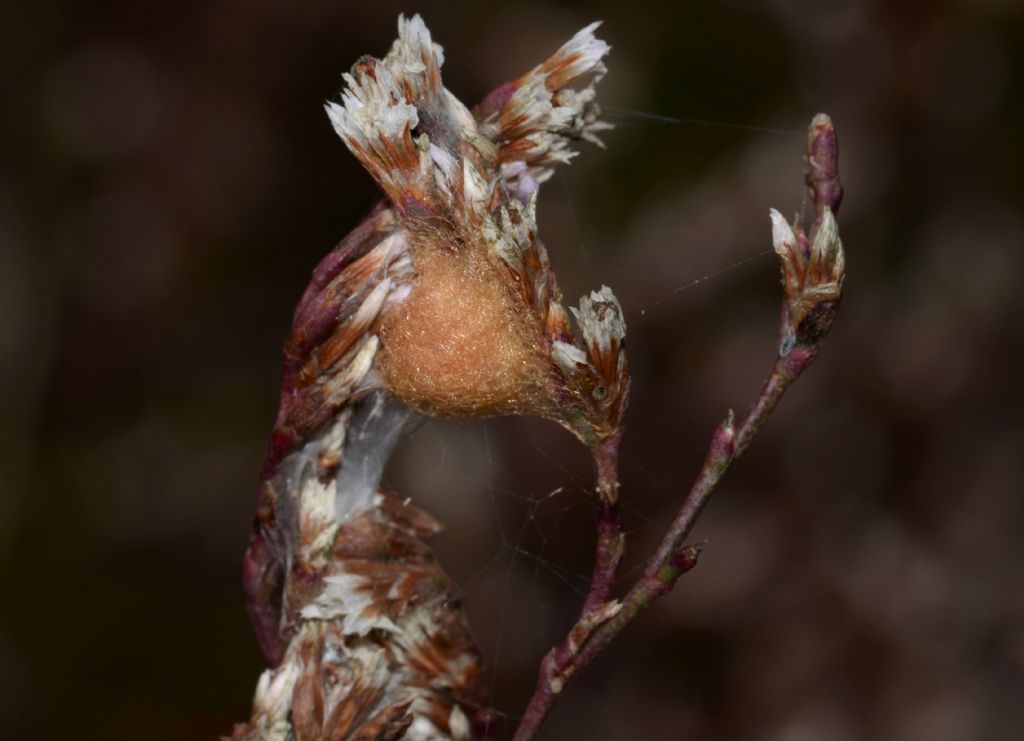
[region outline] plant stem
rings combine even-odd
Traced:
[[[820,345],[831,325],[841,295],[842,275],[835,283],[836,296],[821,297],[822,320],[815,333],[792,334],[790,324],[792,302],[816,296],[817,285],[809,284],[787,289],[778,329],[779,347],[771,372],[739,427],[735,427],[732,411],[713,433],[705,462],[675,517],[645,566],[644,572],[620,602],[607,601],[625,547],[617,510],[617,460],[621,431],[607,446],[594,448],[600,506],[598,517],[598,550],[591,584],[580,617],[565,639],[543,658],[536,687],[513,740],[526,741],[534,737],[569,680],[584,670],[644,607],[672,590],[680,576],[696,566],[703,544],[685,545],[687,539],[709,498],[733,462],[747,449],[781,399],[784,393],[816,359]],[[809,127],[805,175],[816,213],[806,236],[798,226],[796,236],[804,253],[790,257],[804,265],[811,257],[810,249],[828,211],[837,211],[843,192],[838,176],[838,145],[831,119],[819,113]],[[835,269],[841,274],[841,259]],[[823,252],[812,258],[821,260]]]
[[[738,430],[734,427],[732,413],[712,434],[709,451],[701,470],[672,523],[645,567],[644,574],[627,593],[616,613],[604,622],[592,628],[581,646],[573,647],[573,633],[551,651],[542,662],[538,684],[514,737],[515,741],[525,741],[534,737],[568,680],[586,668],[642,609],[671,590],[680,576],[696,565],[703,544],[683,545],[708,500],[730,466],[750,443],[789,387],[814,358],[796,351],[804,348],[797,348],[785,358],[777,358],[771,373]],[[597,592],[593,583],[587,601]],[[604,572],[600,566],[595,566],[595,575]],[[599,552],[599,565],[604,560]]]
[[[597,542],[594,568],[589,587],[580,615],[581,619],[606,602],[613,586],[624,551],[625,543],[618,503],[618,456],[622,438],[620,431],[611,438],[598,444],[593,450],[598,498],[598,509],[596,517]]]

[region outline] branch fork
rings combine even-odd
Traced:
[[[609,599],[625,543],[619,529],[613,537],[608,531],[613,520],[605,493],[612,482],[617,493],[617,475],[611,467],[615,459],[608,450],[594,449],[599,506],[598,523],[598,550],[591,585],[580,617],[564,641],[549,652],[542,663],[537,686],[514,737],[518,741],[533,738],[571,678],[579,675],[643,608],[671,591],[681,576],[696,566],[705,543],[685,543],[711,495],[731,465],[746,450],[787,389],[816,358],[822,341],[829,333],[841,303],[845,273],[845,258],[834,214],[839,207],[843,191],[838,176],[838,145],[831,119],[822,113],[814,118],[809,130],[805,175],[809,196],[816,213],[806,229],[796,218],[791,226],[777,210],[771,209],[773,247],[781,259],[783,298],[778,335],[778,349],[770,374],[743,420],[737,425],[732,410],[712,434],[705,462],[673,521],[648,560],[643,573],[620,600]]]

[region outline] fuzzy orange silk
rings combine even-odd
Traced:
[[[469,248],[439,249],[435,243],[412,248],[412,258],[415,271],[409,295],[384,313],[381,336],[381,370],[389,388],[408,405],[432,415],[466,417],[513,413],[542,413],[546,374],[550,363],[540,324],[510,291],[507,271],[493,263],[484,250]]]

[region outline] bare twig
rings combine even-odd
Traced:
[[[779,329],[779,348],[770,374],[739,428],[735,426],[732,411],[713,433],[704,465],[670,526],[647,563],[642,575],[621,600],[596,604],[597,596],[610,594],[607,563],[619,564],[623,543],[620,537],[608,552],[601,552],[611,541],[600,540],[594,579],[581,617],[565,639],[548,653],[542,662],[536,688],[514,737],[518,741],[533,738],[569,681],[583,671],[645,606],[672,590],[679,577],[695,566],[703,544],[689,545],[685,543],[708,500],[732,463],[746,450],[783,395],[815,359],[821,343],[833,323],[841,297],[844,272],[843,254],[833,215],[843,197],[838,175],[838,146],[834,129],[828,116],[819,113],[810,125],[806,163],[807,185],[816,213],[807,235],[799,226],[791,229],[777,213],[772,211],[774,247],[782,260],[785,295]]]

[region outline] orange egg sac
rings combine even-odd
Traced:
[[[546,406],[545,384],[549,366],[541,326],[531,309],[515,294],[507,272],[491,263],[482,247],[470,244],[454,250],[432,243],[414,245],[411,251],[416,274],[408,297],[388,307],[381,325],[380,368],[388,386],[399,398],[417,410],[437,416],[468,417],[518,413],[541,413]]]

